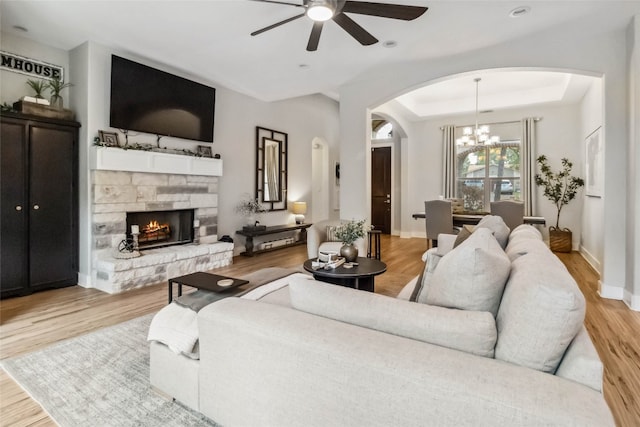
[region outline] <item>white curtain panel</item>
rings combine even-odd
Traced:
[[[535,182],[536,164],[535,146],[536,134],[535,130],[537,118],[524,118],[522,121],[522,133],[521,148],[522,170],[521,176],[522,184],[522,194],[524,205],[524,216],[532,216],[535,211],[535,202],[536,186]]]
[[[455,132],[455,125],[447,125],[442,127],[443,133],[443,188],[442,195],[446,198],[455,198],[456,176],[456,155]]]

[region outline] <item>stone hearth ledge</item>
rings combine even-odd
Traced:
[[[141,257],[128,259],[117,259],[105,254],[95,261],[93,283],[97,289],[112,294],[167,281],[171,278],[199,271],[206,271],[226,266],[232,265],[234,243],[220,242],[206,244],[191,244],[144,250]]]

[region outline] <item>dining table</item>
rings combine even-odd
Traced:
[[[454,227],[455,226],[460,227],[464,225],[477,225],[483,217],[490,214],[490,212],[463,212],[461,213],[452,213]],[[538,216],[524,216],[523,221],[525,224],[546,226],[546,221],[544,217]],[[412,214],[413,219],[422,219],[426,218],[425,211]]]

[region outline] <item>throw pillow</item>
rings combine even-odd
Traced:
[[[291,304],[295,309],[319,316],[387,333],[491,358],[494,351],[496,332],[494,317],[486,312],[462,311],[404,301],[377,294],[355,290],[309,279],[295,278],[290,283]]]
[[[426,289],[428,288],[432,276],[437,266],[439,261],[443,257],[438,254],[437,250],[431,249],[424,254],[423,258],[425,262],[425,266],[416,283],[416,285],[410,297],[410,301],[419,302],[424,302],[419,300],[419,295],[426,293]]]
[[[566,350],[581,328],[584,320],[585,304],[584,296],[564,265],[554,260],[558,259],[547,248],[546,252],[533,251],[513,260],[511,275],[505,289],[497,318],[498,336],[495,357],[508,362],[550,373],[555,372]]]
[[[475,228],[476,227],[474,227],[470,225],[463,225],[462,229],[459,232],[456,237],[456,239],[454,243],[454,248],[458,246],[468,238],[473,232]]]
[[[488,228],[478,228],[459,246],[443,257],[438,264],[438,268],[434,271],[428,288],[419,297],[418,301],[440,306],[465,310],[488,311],[496,317],[505,284],[509,276],[511,262]]]
[[[487,215],[481,219],[479,223],[476,225],[476,229],[481,228],[487,228],[491,230],[502,249],[506,248],[508,242],[510,231],[509,227],[505,223],[501,216],[497,216],[491,215]]]
[[[341,240],[336,237],[336,231],[341,227],[337,225],[333,225],[335,226],[327,226],[326,230],[326,234],[327,236],[326,241],[328,241],[337,242]]]

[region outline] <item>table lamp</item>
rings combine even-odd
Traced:
[[[293,206],[292,211],[295,215],[295,220],[296,224],[300,224],[304,223],[305,218],[304,215],[306,214],[307,210],[307,206],[306,202],[293,202]]]

